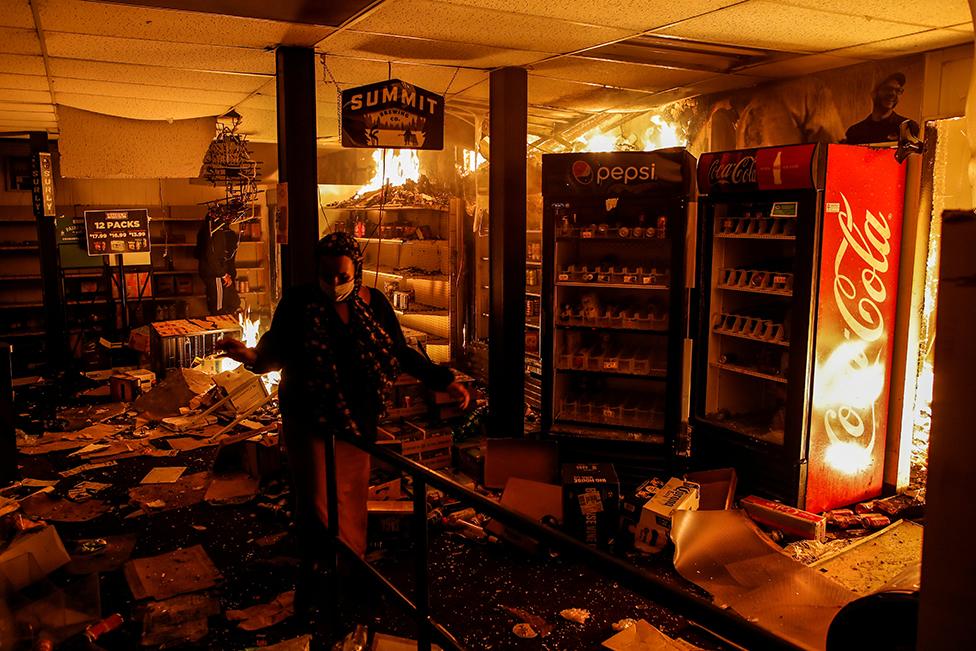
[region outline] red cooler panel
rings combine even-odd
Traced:
[[[808,463],[808,476],[805,509],[815,512],[877,496],[881,491],[889,393],[905,183],[905,169],[894,160],[894,150],[837,145],[828,148],[816,337],[816,349]]]

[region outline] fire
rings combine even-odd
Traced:
[[[459,168],[459,174],[463,176],[476,172],[479,166],[487,161],[478,151],[466,149],[462,149],[462,164]]]
[[[591,152],[634,151],[652,151],[658,149],[674,147],[682,147],[687,145],[687,133],[676,124],[669,122],[661,115],[657,114],[632,120],[625,124],[608,130],[594,129],[579,137],[574,144],[574,151]]]
[[[368,183],[360,189],[359,194],[376,191],[387,185],[399,186],[410,180],[417,181],[420,177],[420,161],[417,152],[413,150],[400,150],[378,149],[373,152],[372,157],[376,168],[373,176]]]
[[[885,372],[884,366],[876,360],[871,364],[865,355],[866,343],[862,341],[849,341],[838,346],[829,357],[817,370],[818,385],[815,391],[820,408],[838,405],[844,405],[860,410],[869,409],[882,393],[884,388]]]
[[[254,348],[257,344],[259,339],[261,327],[261,319],[251,319],[249,314],[238,314],[238,322],[242,331],[242,341],[248,348]],[[280,372],[276,371],[264,373],[261,377],[266,389],[270,392],[280,381]],[[237,361],[226,358],[221,358],[220,371],[232,371],[237,369],[241,364]]]
[[[260,319],[252,320],[249,316],[245,317],[243,314],[238,314],[238,322],[242,329],[242,340],[247,346],[252,348],[256,346],[258,341],[258,334],[260,326]]]
[[[872,463],[871,450],[855,443],[834,441],[825,449],[825,458],[828,465],[840,472],[850,475],[855,475],[870,467]]]

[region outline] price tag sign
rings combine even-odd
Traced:
[[[85,211],[85,224],[87,251],[90,256],[111,255],[133,253],[145,253],[150,251],[149,222],[148,210],[144,209],[130,210]]]

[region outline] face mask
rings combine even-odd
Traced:
[[[355,281],[351,279],[351,281],[334,286],[323,283],[322,288],[326,295],[336,302],[344,302],[352,296],[355,288]]]

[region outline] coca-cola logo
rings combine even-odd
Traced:
[[[889,297],[883,276],[890,271],[891,235],[890,216],[864,209],[863,223],[854,220],[854,213],[846,196],[841,192],[842,207],[836,215],[843,238],[834,258],[833,300],[843,323],[844,342],[837,350],[845,352],[841,369],[851,381],[845,404],[834,403],[824,413],[825,431],[832,442],[855,443],[867,450],[873,449],[878,429],[878,419],[874,408],[883,391],[885,372],[882,357],[885,347],[886,328],[883,307]]]
[[[725,158],[718,157],[713,160],[709,167],[708,173],[709,181],[713,184],[755,184],[757,180],[756,161],[753,156],[744,156],[736,160],[729,160]]]

